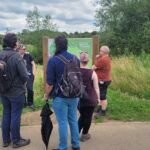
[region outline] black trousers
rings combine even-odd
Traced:
[[[34,94],[33,90],[27,89],[27,93],[26,100],[27,105],[31,106],[32,104],[33,106],[33,100]]]
[[[90,128],[92,120],[92,117],[94,110],[95,107],[93,106],[89,106],[91,107],[81,107],[79,108],[80,116],[78,122],[79,130],[79,134],[81,131],[82,129],[82,134],[87,134]]]
[[[33,105],[34,93],[33,89],[34,77],[33,75],[30,75],[28,80],[27,83],[27,87],[26,85],[27,89],[27,93],[26,100],[26,104],[30,106],[31,105]]]

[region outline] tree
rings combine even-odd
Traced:
[[[96,24],[99,28],[102,35],[103,35],[102,40],[105,44],[107,44],[112,48],[113,48],[115,53],[119,53],[120,54],[124,53],[128,51],[137,54],[139,54],[144,48],[145,52],[149,52],[148,40],[149,40],[148,36],[144,35],[149,32],[150,28],[148,27],[150,18],[150,8],[149,10],[150,5],[149,0],[98,0],[96,4],[100,6],[99,7],[96,12]]]
[[[52,21],[50,15],[47,15],[43,17],[42,24],[42,29],[53,31],[56,31],[58,27],[57,26],[56,24],[52,23]]]
[[[41,18],[42,18],[39,12],[37,6],[36,8],[35,6],[33,11],[29,11],[27,14],[27,19],[26,17],[27,24],[29,28],[30,29],[34,31],[37,30],[38,32],[41,28]]]
[[[50,15],[48,15],[42,16],[38,10],[37,6],[36,8],[35,6],[33,11],[29,11],[27,14],[26,20],[27,22],[27,26],[28,26],[30,30],[34,31],[45,30],[56,31],[58,27],[57,26],[57,25],[53,23]]]

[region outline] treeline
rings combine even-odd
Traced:
[[[100,7],[96,10],[96,24],[99,28],[100,30],[101,42],[110,46],[113,51],[112,51],[114,55],[123,54],[127,54],[132,53],[137,55],[144,51],[147,53],[150,53],[150,1],[148,0],[96,0],[96,5]]]
[[[143,52],[150,53],[150,4],[149,0],[95,0],[98,7],[97,8],[95,17],[96,21],[96,26],[99,27],[99,31],[87,32],[82,33],[78,32],[70,33],[62,32],[58,32],[58,28],[56,24],[55,25],[49,15],[42,16],[36,7],[35,7],[33,11],[28,11],[26,19],[28,29],[24,29],[21,33],[17,33],[19,38],[22,43],[28,45],[28,49],[32,54],[35,59],[36,63],[42,63],[42,40],[43,36],[47,36],[50,38],[54,38],[58,35],[63,34],[70,38],[74,38],[79,37],[77,38],[91,37],[94,35],[100,35],[100,45],[104,44],[108,45],[111,49],[111,54],[116,56],[117,55],[128,54],[132,53],[133,54],[139,55]],[[0,43],[2,40],[2,35],[0,35]]]
[[[54,38],[59,35],[62,34],[67,36],[65,37],[72,38],[76,38],[79,37],[77,38],[93,37],[91,36],[98,34],[96,33],[98,32],[94,31],[90,33],[89,32],[79,33],[78,32],[72,33],[67,34],[66,32],[62,32],[46,30],[32,31],[27,30],[23,30],[21,34],[20,32],[18,35],[20,41],[26,45],[28,45],[28,49],[35,59],[36,62],[41,64],[43,60],[42,55],[43,57],[42,52],[42,39],[45,35],[46,36],[50,38]]]
[[[35,31],[31,31],[27,29],[23,29],[25,30],[22,30],[22,32],[17,34],[20,42],[26,45],[28,49],[28,50],[34,58],[36,63],[42,64],[43,60],[42,49],[42,39],[45,35],[46,36],[50,38],[54,38],[59,35],[62,34],[67,36],[65,37],[72,38],[83,38],[92,37],[97,34],[99,33],[95,31],[91,32],[87,32],[81,33],[77,32],[71,33],[62,32],[46,30],[43,29],[38,31],[37,30]],[[0,45],[2,45],[2,41],[3,35],[0,35]]]

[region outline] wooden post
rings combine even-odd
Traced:
[[[44,76],[44,87],[45,89],[46,77],[46,70],[48,59],[48,37],[44,36],[46,37],[43,37],[42,43],[43,47],[43,62]]]
[[[99,53],[99,36],[97,35],[95,36],[93,36],[93,45],[92,58],[92,64],[94,64],[96,55]]]

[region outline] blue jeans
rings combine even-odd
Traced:
[[[72,147],[76,148],[80,147],[79,137],[79,133],[77,117],[77,107],[79,100],[78,98],[74,98],[72,99],[56,97],[53,101],[52,106],[55,113],[58,124],[59,136],[59,150],[67,150],[68,145],[67,147],[68,131],[68,123],[69,123],[71,135],[71,141]]]
[[[3,108],[2,126],[2,132],[3,142],[10,142],[12,139],[12,142],[18,142],[20,139],[20,129],[21,113],[24,105],[25,99],[25,95],[23,95],[25,94],[21,95],[15,98],[8,98],[4,96],[1,97]]]

